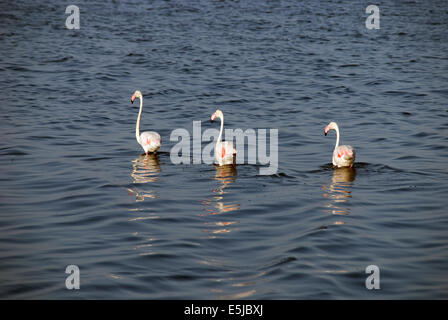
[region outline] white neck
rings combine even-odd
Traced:
[[[336,137],[336,141],[335,150],[339,145],[340,134],[339,129],[337,123],[335,126],[336,135],[337,139]]]
[[[144,98],[140,97],[140,107],[138,116],[136,124],[136,138],[139,143],[140,143],[140,132],[139,130],[140,126],[140,122],[142,111],[143,103],[143,99]]]
[[[223,114],[221,118],[220,116],[221,122],[220,131],[218,139],[216,145],[218,145],[221,141],[223,130],[224,122],[224,118]]]

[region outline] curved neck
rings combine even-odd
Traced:
[[[140,107],[136,124],[136,138],[139,143],[140,141],[140,132],[139,132],[141,116],[142,113],[143,99],[144,98],[140,97]]]
[[[221,142],[223,130],[224,120],[224,116],[222,116],[221,118],[220,116],[221,123],[219,136],[216,144],[218,145]]]
[[[338,126],[336,124],[335,128],[336,134],[336,142],[335,149],[339,146],[340,134]]]

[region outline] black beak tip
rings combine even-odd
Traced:
[[[327,134],[327,132],[324,132],[325,137]]]
[[[131,104],[133,104],[133,102],[135,101],[131,100]]]

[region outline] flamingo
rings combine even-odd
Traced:
[[[160,148],[161,144],[161,136],[157,132],[151,131],[147,131],[140,134],[140,122],[142,111],[143,104],[143,100],[142,93],[138,90],[137,89],[130,99],[132,104],[136,98],[140,98],[140,107],[138,116],[136,124],[136,136],[137,142],[142,146],[147,156],[149,152],[156,152]]]
[[[211,117],[211,121],[213,121],[217,118],[221,119],[221,124],[219,136],[215,146],[215,157],[220,167],[221,166],[230,164],[234,164],[234,158],[236,154],[236,150],[231,141],[221,141],[223,131],[224,123],[224,117],[222,111],[218,109],[213,113]]]
[[[353,147],[348,145],[343,145],[339,146],[339,128],[336,122],[331,122],[325,127],[324,131],[325,137],[330,130],[336,130],[336,144],[333,152],[332,161],[333,165],[339,168],[342,167],[352,167],[355,160],[355,151]]]

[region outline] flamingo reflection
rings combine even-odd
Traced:
[[[214,179],[219,182],[219,186],[212,190],[212,195],[209,200],[205,200],[202,202],[206,208],[205,210],[210,221],[205,223],[207,230],[204,231],[208,234],[208,239],[214,239],[220,235],[235,231],[235,226],[238,222],[232,219],[225,219],[233,212],[241,209],[240,204],[228,199],[236,192],[229,187],[237,181],[237,170],[235,165],[225,165],[221,166],[215,166],[215,171]],[[238,299],[249,298],[256,293],[255,286],[258,278],[264,276],[264,271],[255,275],[235,277],[231,275],[228,277],[217,277],[213,285],[209,288],[209,292],[215,295],[216,299]],[[223,267],[227,267],[227,261],[218,255],[206,258],[198,262],[201,264]],[[231,283],[231,289],[227,288],[227,283]]]
[[[329,201],[326,207],[326,212],[336,215],[347,215],[350,213],[350,209],[347,205],[349,201],[352,197],[351,192],[351,187],[355,179],[356,175],[356,169],[347,167],[342,168],[338,168],[333,170],[333,175],[331,183],[327,186],[323,186],[322,188],[325,192],[324,191],[323,197],[328,199]],[[336,223],[342,223],[341,221]]]
[[[220,185],[211,191],[215,194],[210,198],[212,199],[202,201],[202,203],[206,208],[206,212],[210,215],[217,215],[234,211],[240,209],[240,204],[233,202],[225,202],[225,196],[229,191],[225,189],[236,181],[237,171],[235,166],[231,165],[225,165],[223,166],[215,166],[216,170],[214,179],[219,181]],[[236,221],[217,221],[213,222],[208,222],[204,223],[209,227],[219,227],[215,229],[205,231],[213,234],[226,233],[232,231],[227,227],[236,223]]]
[[[140,155],[137,159],[133,160],[133,169],[131,175],[134,184],[139,184],[152,183],[158,181],[161,170],[159,163],[159,158],[158,154],[151,154],[147,155]],[[157,194],[152,190],[140,190],[136,187],[131,188],[133,189],[128,188],[129,194],[135,194],[136,201],[143,201],[147,198],[158,198]]]

